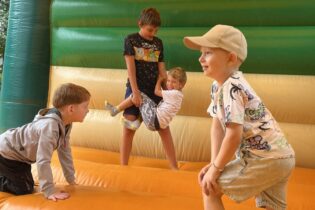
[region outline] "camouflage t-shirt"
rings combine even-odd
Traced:
[[[211,103],[208,109],[208,113],[213,117],[218,118],[224,130],[226,129],[226,124],[231,123],[235,123],[243,125],[243,133],[240,147],[236,155],[239,156],[241,151],[248,151],[261,157],[274,158],[285,158],[294,156],[294,152],[292,148],[288,143],[278,124],[270,112],[265,106],[260,98],[245,79],[241,71],[235,71],[224,83],[220,88],[215,80],[213,83],[211,90]]]

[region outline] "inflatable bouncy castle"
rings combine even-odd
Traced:
[[[248,42],[248,57],[240,69],[279,123],[289,142],[296,152],[296,165],[288,185],[287,210],[306,210],[315,209],[312,199],[315,192],[315,118],[315,64],[312,60],[312,56],[315,51],[315,4],[313,0],[275,1],[182,0],[174,1],[159,0],[153,1],[127,0],[10,0],[10,6],[2,85],[0,97],[0,132],[29,123],[40,108],[52,106],[52,93],[60,84],[69,82],[81,85],[88,89],[91,94],[90,111],[83,123],[74,124],[71,135],[72,151],[78,185],[68,186],[63,176],[63,172],[56,155],[51,161],[55,184],[60,188],[70,192],[71,198],[63,201],[53,202],[44,198],[40,192],[21,196],[0,192],[0,208],[5,210],[32,209],[70,209],[81,210],[85,209],[176,210],[192,210],[203,209],[201,190],[197,180],[200,169],[210,162],[210,129],[212,121],[207,112],[210,101],[210,88],[213,81],[203,75],[198,59],[200,52],[187,49],[183,43],[183,37],[203,34],[216,24],[232,25],[242,30]],[[132,154],[128,166],[121,166],[119,160],[119,150],[122,134],[121,113],[113,118],[104,108],[105,99],[117,105],[124,97],[127,74],[123,53],[124,37],[139,30],[137,23],[142,8],[156,7],[161,15],[162,23],[157,36],[163,39],[166,69],[179,66],[187,70],[187,83],[183,91],[184,97],[181,109],[170,125],[179,166],[179,171],[170,170],[158,133],[150,131],[142,124],[133,140]],[[226,209],[241,210],[255,209],[254,198],[238,204],[223,196]],[[32,171],[35,182],[38,178],[35,166]]]

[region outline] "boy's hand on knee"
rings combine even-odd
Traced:
[[[55,201],[60,200],[64,200],[70,197],[70,194],[66,192],[62,191],[58,192],[57,192],[49,196],[48,199],[51,200]]]
[[[211,163],[207,171],[203,178],[201,186],[202,188],[203,194],[204,192],[207,196],[208,195],[211,193],[216,194],[220,194],[220,188],[217,182],[217,178],[218,179],[220,175],[220,171],[218,171],[215,167],[211,167]]]
[[[211,163],[202,168],[198,175],[198,182],[201,187],[202,185],[202,181],[204,176],[208,170],[211,165]]]

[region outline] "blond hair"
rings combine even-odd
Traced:
[[[139,18],[139,23],[141,26],[146,25],[152,25],[156,27],[159,27],[161,25],[161,21],[159,12],[154,8],[145,8],[147,9],[143,9]]]
[[[168,73],[168,75],[172,76],[173,78],[178,80],[182,85],[186,85],[185,84],[187,80],[187,76],[186,73],[184,69],[180,67],[175,67],[171,69],[170,69]]]
[[[88,90],[81,86],[71,83],[65,83],[60,86],[55,90],[53,98],[53,106],[56,108],[61,108],[67,105],[74,104],[79,104],[81,103],[89,100],[91,96]]]

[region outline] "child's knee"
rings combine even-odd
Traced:
[[[140,119],[138,118],[135,120],[129,120],[124,117],[122,119],[123,126],[128,129],[136,131],[134,130],[136,130],[140,127],[141,123]]]
[[[0,187],[0,191],[5,192],[11,193],[17,195],[24,195],[33,193],[34,189],[34,183],[31,181],[27,181],[27,180],[19,182],[14,182],[9,179],[5,178],[7,177],[0,176],[0,183],[1,181]]]

